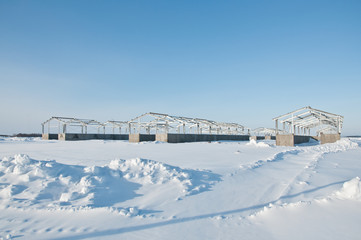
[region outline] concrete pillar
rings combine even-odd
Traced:
[[[249,139],[250,141],[253,140],[257,141],[257,136],[250,136]]]
[[[271,140],[272,139],[270,135],[266,135],[265,138],[265,140]]]
[[[340,135],[339,133],[335,134],[325,134],[321,133],[320,136],[320,140],[321,144],[332,143],[333,143],[341,139]]]

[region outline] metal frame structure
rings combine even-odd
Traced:
[[[110,120],[104,123],[99,122],[95,120],[64,117],[53,117],[42,123],[42,133],[50,133],[52,128],[58,128],[57,133],[69,133],[69,127],[77,127],[82,134],[88,134],[88,127],[92,126],[96,128],[99,135],[101,129],[103,129],[102,133],[106,133],[106,127],[112,127],[112,133],[115,134],[115,130],[119,128],[119,134],[143,133],[145,134],[168,133],[173,133],[184,134],[188,133],[197,134],[209,134],[240,135],[245,134],[245,130],[249,135],[250,129],[236,123],[227,123],[198,118],[194,118],[175,116],[159,113],[150,112],[141,115],[129,121],[118,121]]]
[[[72,118],[64,117],[51,117],[51,118],[41,124],[42,126],[42,132],[44,135],[45,131],[45,125],[49,126],[48,127],[47,129],[49,134],[52,127],[57,127],[58,129],[58,133],[67,133],[68,126],[69,127],[81,127],[81,131],[82,135],[83,133],[87,134],[88,130],[88,127],[93,126],[97,128],[98,133],[100,133],[100,128],[103,128],[103,133],[105,133],[105,124],[99,122],[95,120],[85,119]],[[54,120],[58,123],[57,125],[53,125],[51,124]]]
[[[279,132],[283,133],[283,131],[282,130],[278,130],[277,132],[277,130],[273,128],[268,128],[260,127],[255,129],[254,129],[251,131],[253,135],[258,136],[274,136]]]
[[[133,119],[128,122],[129,126],[129,133],[144,133],[148,134],[167,133],[179,133],[187,134],[185,133],[202,134],[218,134],[237,135],[244,134],[244,131],[248,129],[241,125],[236,123],[228,123],[218,122],[210,120],[198,118],[191,118],[187,117],[173,116],[166,114],[150,112],[139,116]]]
[[[111,126],[112,128],[112,133],[115,134],[115,130],[116,128],[119,129],[119,134],[122,134],[122,129],[124,129],[124,133],[128,133],[129,132],[128,129],[129,123],[126,121],[118,121],[110,120],[104,123],[104,124],[107,128],[107,126]]]
[[[341,132],[344,117],[340,115],[335,114],[312,108],[309,106],[307,106],[289,113],[273,118],[275,122],[275,129],[277,130],[277,134],[287,133],[291,133],[296,134],[297,131],[299,135],[310,135],[311,129],[316,129],[316,134],[319,135],[322,133],[336,133],[340,134]],[[283,124],[283,132],[278,130],[278,126],[279,122]]]

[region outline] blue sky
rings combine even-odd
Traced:
[[[63,116],[96,119],[100,121],[113,120],[126,120],[150,111],[190,117],[198,117],[227,122],[237,122],[251,128],[273,126],[272,118],[302,107],[308,106],[343,115],[345,119],[343,134],[361,134],[361,1],[256,1],[148,1],[94,1],[88,0],[66,1],[34,1],[0,0],[0,70],[1,96],[0,134],[8,134],[22,132],[41,132],[40,123],[53,116]]]

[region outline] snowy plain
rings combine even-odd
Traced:
[[[212,142],[172,144],[156,142],[130,143],[126,141],[108,141],[96,140],[72,142],[47,141],[36,138],[0,138],[0,238],[7,239],[268,239],[361,239],[361,138],[343,138],[335,143],[322,145],[312,142],[294,147],[275,146],[275,141]]]

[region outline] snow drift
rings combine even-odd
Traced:
[[[176,184],[180,197],[195,194],[209,189],[215,182],[219,181],[219,176],[210,172],[204,171],[186,170],[157,162],[143,159],[117,160],[113,160],[107,165],[101,167],[97,166],[87,167],[75,165],[67,165],[58,163],[55,161],[40,161],[29,158],[27,155],[16,155],[13,157],[5,157],[0,162],[0,206],[4,207],[11,202],[11,206],[24,207],[24,206],[37,208],[46,207],[64,207],[68,206],[75,207],[109,207],[116,206],[116,204],[139,196],[137,190],[143,185],[153,185],[169,183]]]
[[[345,182],[340,190],[335,192],[335,194],[334,194],[337,198],[347,200],[354,200],[361,201],[361,182],[359,177],[356,177],[349,181]]]

